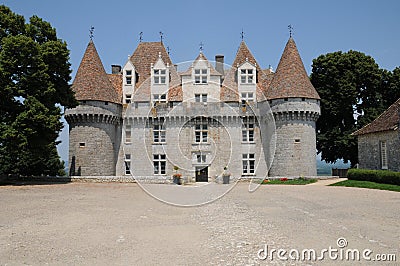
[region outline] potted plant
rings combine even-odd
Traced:
[[[222,176],[223,180],[223,184],[229,184],[231,174],[227,171],[227,167],[224,167],[224,170]]]
[[[174,171],[175,171],[173,175],[173,183],[178,184],[176,185],[181,185],[181,181],[182,175],[176,171],[180,170],[179,169],[179,167],[178,166],[174,166]]]

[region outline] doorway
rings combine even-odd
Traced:
[[[195,179],[196,177],[196,182],[208,182],[208,166],[203,166],[199,167],[196,167],[196,172]]]

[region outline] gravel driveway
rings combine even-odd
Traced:
[[[199,207],[176,207],[161,202],[146,194],[136,183],[71,183],[67,184],[7,186],[0,186],[0,265],[72,265],[268,265],[365,265],[365,260],[347,262],[339,259],[330,259],[326,252],[323,260],[283,260],[295,248],[301,253],[306,249],[313,249],[319,252],[330,247],[340,250],[337,241],[340,237],[347,245],[341,249],[373,250],[372,257],[376,254],[395,254],[399,263],[400,223],[400,193],[385,191],[316,185],[298,186],[264,185],[254,192],[249,194],[247,184],[240,183],[221,199]],[[263,260],[266,249],[287,250],[286,255],[279,259],[275,253]],[[384,262],[379,265],[396,265],[396,262]]]

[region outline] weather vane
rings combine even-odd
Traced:
[[[243,42],[244,38],[244,33],[243,28],[240,35],[241,35],[241,39]]]
[[[290,35],[290,37],[292,37],[293,27],[290,23],[288,26],[288,27]]]
[[[161,44],[163,41],[163,33],[161,30],[159,33],[160,34]]]
[[[140,32],[139,35],[139,42],[141,43],[143,39],[143,32]]]
[[[94,29],[95,29],[92,25],[89,31],[90,33],[89,38],[90,36],[90,40],[92,40],[94,36]]]
[[[202,53],[204,48],[204,45],[201,41],[199,45],[200,47],[200,53]]]

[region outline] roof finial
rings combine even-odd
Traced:
[[[143,32],[140,32],[139,35],[139,42],[141,43],[143,39]]]
[[[92,26],[91,26],[89,31],[90,33],[89,38],[90,36],[90,40],[92,40],[94,36],[94,29],[96,29]]]
[[[244,38],[244,33],[243,28],[240,35],[241,35],[241,39],[243,42]]]
[[[169,46],[167,46],[167,49],[166,47],[168,55],[170,55],[170,52],[171,50]]]
[[[163,33],[161,30],[159,33],[161,41],[162,44],[163,41]]]
[[[290,39],[292,37],[293,27],[290,23],[288,26],[288,27],[290,35]]]
[[[200,46],[199,49],[200,49],[200,53],[202,53],[204,48],[204,45],[201,41],[199,45]]]

